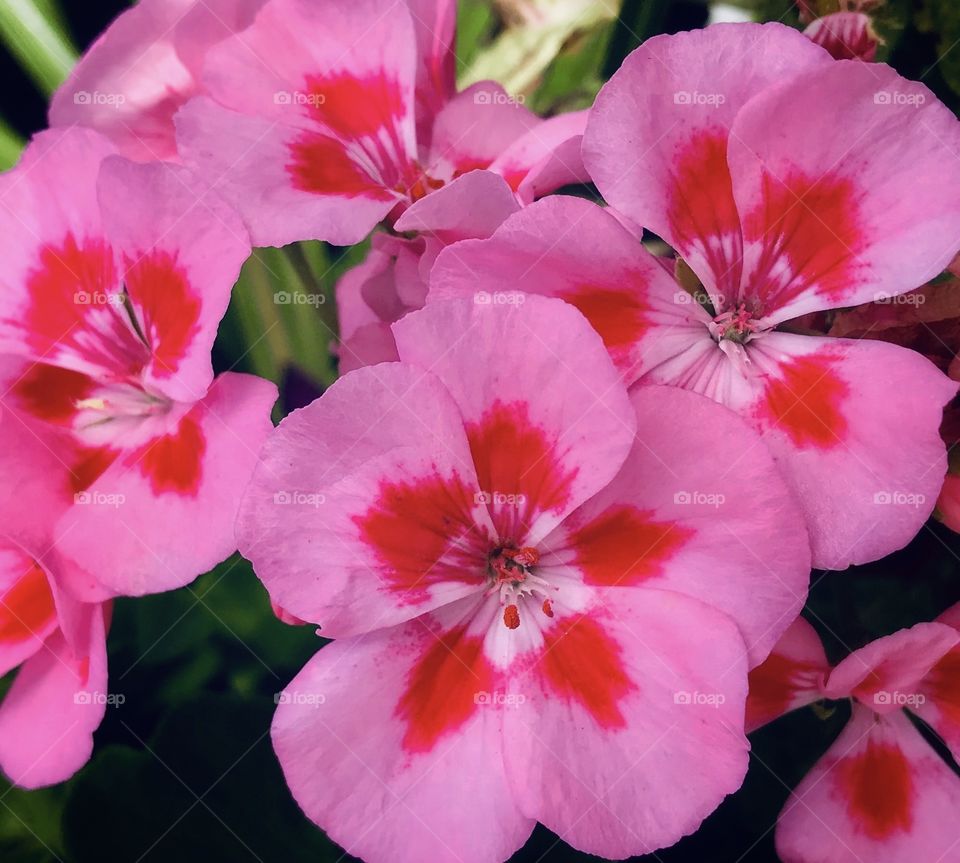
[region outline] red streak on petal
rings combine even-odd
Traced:
[[[408,725],[402,741],[403,748],[410,753],[429,752],[444,735],[457,730],[471,717],[478,707],[478,693],[488,693],[494,690],[494,671],[484,654],[482,638],[466,636],[464,628],[456,628],[432,642],[409,673],[404,690],[397,705],[395,714]]]
[[[53,596],[47,579],[41,568],[34,561],[25,559],[26,569],[24,573],[0,598],[0,643],[19,643],[35,634],[41,635],[56,614]]]
[[[24,411],[47,422],[63,425],[70,425],[76,413],[76,402],[88,397],[95,386],[94,382],[84,374],[71,370],[44,364],[32,365],[15,385],[13,391]]]
[[[677,553],[694,534],[692,529],[667,521],[659,522],[654,520],[653,513],[625,506],[609,509],[571,535],[569,541],[577,556],[576,561],[587,583],[606,586],[635,585],[662,574],[666,563]]]
[[[825,670],[815,664],[772,653],[761,665],[753,669],[749,675],[749,692],[746,709],[748,727],[756,727],[783,714],[791,707],[794,698],[798,693],[813,690],[817,675]]]
[[[948,721],[960,727],[960,648],[954,648],[940,660],[930,673],[927,681],[932,699]]]
[[[342,143],[328,136],[311,132],[304,132],[289,145],[291,160],[285,167],[295,189],[309,193],[323,195],[337,195],[350,198],[364,196],[385,201],[392,200],[395,196],[374,179],[348,155]]]
[[[389,78],[383,72],[363,78],[344,73],[326,76],[312,75],[307,77],[308,115],[316,122],[324,125],[332,132],[346,138],[357,138],[375,134],[382,128],[395,125],[405,114],[405,100],[403,91],[397,81]]]
[[[854,756],[840,760],[834,769],[837,783],[846,798],[848,814],[872,840],[884,840],[898,831],[908,831],[912,825],[913,782],[907,757],[897,746],[868,739],[865,750]]]
[[[832,367],[835,358],[828,354],[820,353],[795,358],[781,366],[782,377],[770,381],[767,386],[762,414],[772,424],[783,430],[798,447],[834,448],[841,443],[847,432],[847,422],[842,410],[849,388]]]
[[[645,315],[650,309],[636,291],[586,286],[562,294],[562,298],[576,307],[590,322],[618,363],[626,360],[625,349],[630,348],[643,336],[648,324]],[[632,281],[639,281],[639,277],[633,276]]]
[[[81,449],[70,469],[69,481],[71,494],[75,494],[89,489],[93,484],[111,465],[117,457],[118,453],[108,447]]]
[[[627,722],[620,709],[620,702],[636,687],[627,674],[622,662],[620,646],[593,619],[582,617],[563,621],[545,636],[544,652],[539,666],[545,683],[556,693],[566,699],[576,701],[586,709],[601,727],[608,729],[624,728]]]
[[[125,284],[132,302],[139,312],[139,323],[155,360],[154,374],[161,377],[172,375],[176,371],[199,330],[201,303],[198,293],[191,285],[185,271],[179,264],[175,255],[162,251],[154,250],[126,262]]]
[[[175,432],[153,440],[132,454],[126,463],[136,466],[149,481],[154,494],[169,492],[186,497],[197,497],[202,477],[203,459],[206,449],[206,439],[198,421],[189,414],[182,418]]]
[[[437,582],[452,581],[483,584],[486,551],[481,546],[485,539],[471,517],[475,491],[469,488],[457,477],[431,476],[410,482],[381,482],[376,500],[365,513],[352,519],[359,529],[361,540],[370,547],[383,567],[381,573],[404,602],[420,603],[428,599],[428,589]]]

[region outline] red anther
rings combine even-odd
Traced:
[[[511,559],[520,566],[529,567],[538,564],[540,557],[539,552],[534,547],[525,547],[518,549],[504,550],[503,554]]]
[[[543,612],[547,617],[552,618],[554,617],[551,600],[547,599],[543,603],[542,608]]]
[[[503,615],[504,624],[510,629],[517,629],[520,624],[519,610],[516,604],[512,604],[505,607]]]

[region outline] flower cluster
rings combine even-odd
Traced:
[[[799,788],[776,828],[779,853],[788,861],[959,859],[938,826],[960,802],[960,784],[901,711],[926,719],[958,754],[957,611],[858,649],[831,671],[817,636],[802,618],[811,568],[835,570],[881,558],[909,543],[934,509],[948,465],[939,423],[957,385],[920,352],[811,325],[824,312],[906,296],[944,271],[960,245],[960,124],[930,91],[871,61],[877,45],[864,10],[814,20],[805,35],[780,24],[721,25],[645,41],[603,87],[591,109],[542,118],[493,81],[455,87],[455,4],[447,1],[141,0],[94,45],[53,100],[50,123],[0,183],[0,377],[0,651],[5,671],[23,665],[0,708],[0,767],[19,786],[62,782],[87,760],[109,693],[105,644],[112,599],[179,588],[240,548],[286,622],[315,624],[330,639],[278,697],[271,739],[292,793],[306,814],[348,851],[370,861],[505,861],[541,822],[576,848],[613,859],[656,851],[691,833],[745,779],[751,730],[787,710],[822,699],[854,699],[852,723]],[[272,428],[273,384],[250,375],[212,371],[211,351],[241,266],[254,248],[312,240],[355,245],[373,233],[367,259],[337,283],[340,380]]]

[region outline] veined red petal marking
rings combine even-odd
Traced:
[[[758,724],[781,715],[789,709],[795,695],[799,692],[814,688],[816,675],[825,671],[815,664],[772,653],[764,662],[749,673],[749,694],[747,702],[747,725]]]
[[[125,285],[132,302],[139,313],[139,324],[155,359],[154,374],[166,378],[175,372],[199,330],[201,303],[198,293],[190,284],[186,273],[174,254],[160,250],[153,250],[137,258],[126,259]]]
[[[384,480],[379,487],[377,498],[366,512],[353,518],[363,542],[370,547],[383,568],[380,574],[398,594],[401,602],[419,603],[427,600],[429,587],[439,581],[475,582],[480,587],[484,583],[487,548],[482,544],[490,539],[481,534],[471,515],[475,491],[469,488],[456,476],[447,478],[434,475],[411,482],[392,482]]]
[[[47,422],[69,426],[76,413],[76,403],[90,395],[96,383],[87,376],[72,370],[45,364],[33,364],[14,386],[13,393],[24,411]]]
[[[929,674],[927,682],[936,705],[945,715],[949,722],[960,725],[960,648],[954,648],[939,661]]]
[[[652,512],[644,511],[628,506],[620,506],[609,509],[577,530],[569,537],[569,544],[576,552],[576,564],[580,568],[587,583],[606,586],[635,585],[663,573],[664,566],[695,533],[691,528],[667,521],[656,521]]]
[[[345,72],[326,76],[318,75],[308,75],[306,84],[308,116],[334,133],[348,139],[376,134],[381,128],[392,126],[404,116],[406,99],[398,82],[390,78],[383,72],[361,78]]]
[[[781,365],[782,377],[771,379],[767,386],[761,414],[768,422],[787,433],[798,447],[814,447],[829,449],[840,444],[847,433],[847,421],[842,408],[849,390],[847,383],[840,378],[833,366],[835,357],[823,352],[794,358]]]
[[[17,643],[42,632],[55,616],[56,612],[53,596],[45,574],[35,562],[24,557],[26,568],[24,573],[0,598],[0,643]]]
[[[136,466],[149,481],[154,494],[169,492],[186,497],[195,497],[199,491],[203,470],[203,458],[206,448],[206,440],[199,422],[192,415],[188,414],[181,419],[177,428],[174,432],[155,439],[134,452],[127,460],[127,464]]]
[[[836,781],[846,800],[849,817],[873,840],[884,840],[898,831],[907,831],[912,827],[913,782],[909,763],[905,755],[897,746],[868,739],[865,750],[855,755],[841,760],[835,767]]]
[[[538,667],[545,683],[560,697],[577,702],[587,710],[601,727],[608,729],[624,728],[627,722],[620,709],[620,701],[637,688],[624,669],[619,645],[591,617],[567,618],[545,635],[544,651]]]
[[[794,172],[782,180],[769,173],[763,175],[761,201],[744,222],[744,239],[763,243],[764,252],[751,278],[746,295],[756,295],[762,300],[764,311],[768,313],[811,288],[834,299],[841,298],[847,290],[860,281],[858,256],[864,245],[858,193],[851,180],[838,176],[823,176],[810,178]],[[785,255],[793,276],[787,284],[780,284],[771,273],[781,257]]]
[[[304,132],[289,145],[291,161],[285,167],[295,189],[309,193],[325,195],[337,195],[349,198],[363,196],[386,201],[394,199],[394,195],[375,180],[349,156],[341,142],[329,136],[312,132]]]
[[[441,636],[431,643],[409,673],[404,690],[397,705],[395,713],[407,726],[401,745],[409,753],[429,752],[443,736],[461,727],[476,711],[480,702],[477,695],[495,690],[495,673],[484,654],[482,637],[466,636],[463,626]]]
[[[588,286],[584,286],[573,291],[563,293],[562,298],[576,307],[590,322],[610,351],[616,353],[635,344],[640,338],[647,326],[646,314],[651,308],[633,291]],[[625,279],[638,280],[638,276],[626,276]]]

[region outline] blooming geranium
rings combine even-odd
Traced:
[[[701,396],[673,388],[645,387],[628,394],[596,333],[575,309],[558,300],[512,295],[488,302],[435,302],[393,324],[399,360],[351,371],[311,405],[288,416],[268,441],[240,511],[238,540],[277,605],[337,639],[317,654],[283,692],[273,726],[274,745],[294,795],[307,814],[350,852],[369,860],[504,860],[523,843],[538,819],[579,849],[616,858],[658,849],[689,833],[742,780],[748,756],[742,730],[745,669],[761,660],[803,603],[810,560],[799,512],[757,436],[740,418]],[[675,777],[696,772],[698,782],[676,784]]]
[[[853,710],[849,724],[792,794],[777,822],[776,849],[783,863],[854,863],[869,860],[902,863],[925,860],[953,863],[960,858],[954,823],[960,803],[960,779],[931,747],[908,718],[908,712],[928,723],[943,739],[955,758],[960,756],[960,631],[960,605],[955,605],[933,623],[923,623],[879,639],[850,654],[831,671],[816,632],[802,617],[791,627],[765,662],[751,673],[747,713],[748,732],[786,712],[823,698],[852,700]]]
[[[320,4],[306,0],[269,0],[248,29],[212,48],[207,55],[203,77],[205,94],[190,101],[176,116],[179,153],[242,212],[256,245],[282,245],[296,240],[323,239],[338,244],[358,243],[385,216],[393,221],[409,209],[408,219],[423,226],[428,213],[432,231],[451,218],[469,218],[512,189],[524,202],[584,176],[580,153],[585,111],[542,121],[494,82],[481,82],[460,93],[455,93],[453,47],[456,4],[439,0],[360,0],[346,4]],[[398,230],[417,230],[423,227],[397,224]]]
[[[535,203],[509,218],[488,240],[468,241],[440,254],[431,275],[431,297],[516,289],[562,297],[581,309],[598,331],[628,381],[676,385],[707,395],[744,415],[761,432],[803,507],[817,568],[837,568],[878,558],[910,541],[932,509],[947,466],[938,430],[944,406],[957,386],[919,354],[886,343],[810,336],[794,331],[791,321],[815,311],[896,295],[936,276],[954,256],[960,232],[960,124],[923,86],[904,80],[886,66],[835,60],[795,31],[780,25],[745,24],[652,38],[631,54],[599,95],[584,138],[584,164],[619,218],[587,201],[559,196]],[[660,262],[643,250],[629,226],[644,226],[668,241],[701,280],[696,296],[680,288]]]
[[[137,595],[182,586],[234,551],[233,527],[239,496],[251,473],[259,447],[270,429],[269,411],[277,393],[272,383],[229,372],[214,379],[209,352],[240,267],[251,246],[237,215],[224,203],[202,189],[186,169],[159,163],[140,165],[113,154],[113,145],[93,131],[76,129],[44,132],[31,143],[18,166],[0,179],[0,233],[5,268],[0,280],[0,354],[4,354],[1,440],[6,448],[11,434],[33,426],[64,469],[59,492],[69,505],[49,511],[51,546],[40,560],[80,598],[100,599],[113,594]],[[16,488],[19,472],[14,458],[2,481]]]

